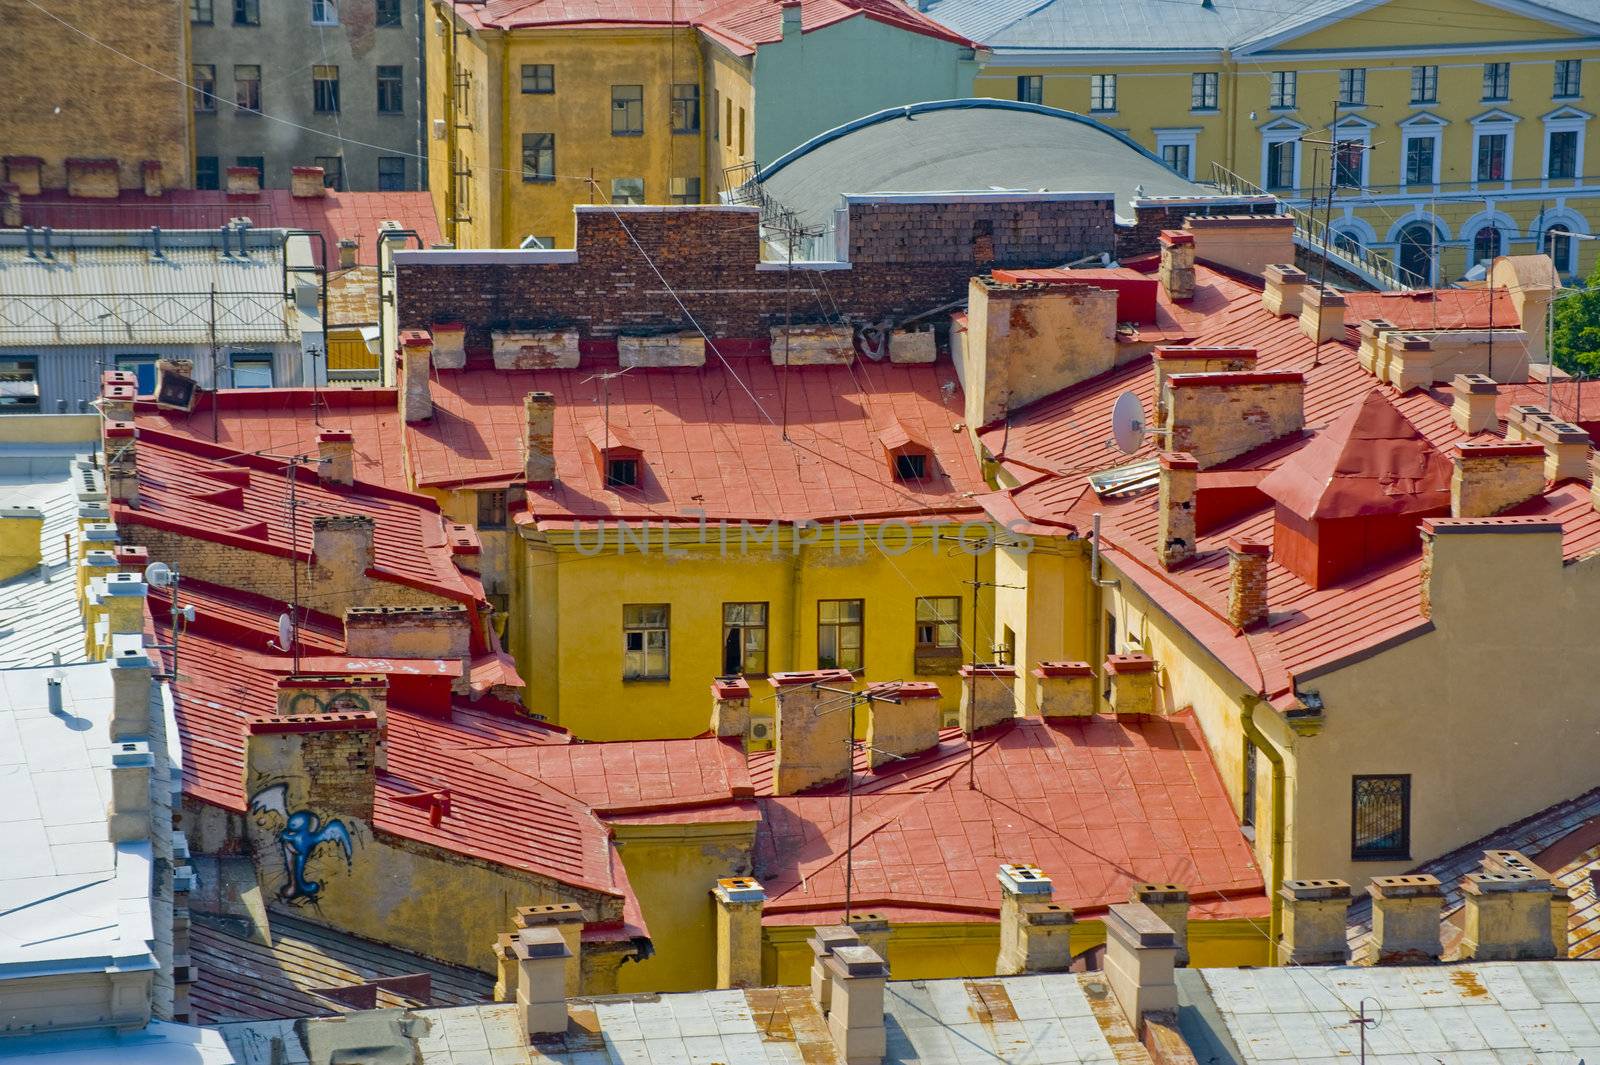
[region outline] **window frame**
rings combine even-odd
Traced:
[[[554,95],[555,89],[554,64],[537,64],[529,63],[520,65],[520,93],[524,95]]]
[[[1542,225],[1539,233],[1538,242],[1539,251],[1550,256],[1559,274],[1569,276],[1575,271],[1577,241],[1574,236],[1575,230],[1566,222],[1558,218]],[[1559,258],[1555,253],[1554,237],[1558,237],[1564,241],[1564,252]]]
[[[196,188],[200,190],[220,190],[221,173],[220,157],[215,155],[195,155],[195,178]],[[209,162],[209,166],[203,165]]]
[[[624,603],[623,608],[623,661],[622,678],[624,682],[670,680],[671,668],[671,603]],[[661,637],[659,652],[661,660],[660,672],[650,672],[650,656],[654,653],[649,645],[650,633],[659,633]],[[660,624],[630,620],[629,610],[642,611],[655,609],[663,611]],[[636,671],[630,668],[631,655],[642,656],[643,671]],[[629,636],[634,633],[641,634],[640,648],[636,650],[629,647]]]
[[[524,183],[553,183],[555,179],[555,160],[556,140],[554,132],[522,133],[522,179]],[[531,171],[528,165],[530,153],[534,154],[535,166]],[[542,138],[545,144],[537,143]],[[548,169],[542,169],[547,162]]]
[[[913,607],[913,633],[914,675],[951,675],[958,672],[962,659],[961,628],[963,621],[963,601],[960,595],[948,596],[916,596]],[[955,605],[953,617],[945,617],[943,605],[932,605],[935,617],[923,619],[923,604],[951,604]],[[949,625],[954,641],[948,645],[939,643],[939,630]],[[925,625],[933,628],[933,639],[924,642],[922,632]]]
[[[1411,104],[1438,104],[1438,72],[1439,68],[1437,64],[1419,64],[1411,66]]]
[[[403,9],[400,0],[375,0],[374,9],[375,25],[379,27],[403,27],[404,23]]]
[[[1584,177],[1585,147],[1588,122],[1587,113],[1569,106],[1557,109],[1545,117],[1543,123],[1543,158],[1541,168],[1543,183],[1547,186],[1553,182],[1578,182]],[[1572,173],[1563,177],[1552,174],[1555,138],[1561,134],[1573,134]]]
[[[639,486],[642,471],[640,459],[634,455],[606,456],[604,462],[605,467],[604,480],[606,489],[625,488],[635,488]],[[624,470],[629,474],[626,478],[618,475]]]
[[[1195,113],[1209,113],[1219,110],[1220,90],[1220,73],[1211,70],[1191,73],[1191,99],[1190,112]]]
[[[1189,180],[1193,180],[1195,170],[1199,127],[1174,129],[1154,129],[1155,147],[1155,154],[1176,173]],[[1166,156],[1167,148],[1183,148],[1187,155],[1187,172],[1179,171],[1172,167]]]
[[[1475,133],[1474,140],[1474,152],[1472,173],[1474,185],[1486,183],[1505,183],[1508,179],[1511,156],[1511,133],[1507,130],[1494,129]],[[1489,160],[1492,164],[1495,154],[1494,147],[1498,141],[1498,157],[1499,176],[1484,173],[1487,151]]]
[[[191,90],[196,114],[216,114],[218,98],[216,92],[216,64],[191,63]]]
[[[612,84],[611,89],[611,135],[615,137],[622,136],[642,136],[644,132],[644,86],[640,84]]]
[[[1469,244],[1469,253],[1468,268],[1490,261],[1504,253],[1506,239],[1501,228],[1492,221],[1481,226],[1475,231]],[[1485,234],[1493,234],[1495,242],[1494,250],[1488,255],[1480,255],[1480,245]]]
[[[916,484],[926,480],[930,474],[932,465],[931,457],[927,452],[914,450],[900,452],[893,455],[893,477],[897,482]]]
[[[1401,182],[1404,187],[1420,185],[1437,185],[1440,162],[1441,133],[1435,129],[1428,132],[1416,132],[1409,130],[1403,131],[1402,166]],[[1428,173],[1425,179],[1412,181],[1412,161],[1411,148],[1412,142],[1428,141]]]
[[[675,135],[693,135],[701,132],[701,107],[700,88],[697,83],[673,83],[669,88],[669,108],[671,123],[671,132]]]
[[[1297,108],[1298,71],[1289,70],[1285,71],[1270,71],[1269,76],[1269,111],[1291,111]]]
[[[1582,132],[1574,129],[1547,129],[1546,135],[1544,178],[1548,181],[1562,181],[1575,179],[1579,172],[1578,161],[1581,155]],[[1570,150],[1563,153],[1568,164],[1568,172],[1559,174],[1554,172],[1557,157],[1556,146],[1558,137],[1570,138]]]
[[[1090,114],[1115,114],[1117,110],[1117,74],[1090,74]]]
[[[405,114],[404,92],[405,70],[403,65],[386,64],[375,66],[376,113],[386,115],[401,115]]]
[[[669,182],[669,198],[674,204],[685,205],[697,204],[701,202],[701,184],[699,175],[670,177]],[[678,191],[678,185],[681,181],[683,191]]]
[[[261,114],[263,109],[262,68],[260,64],[234,64],[233,71],[235,92],[234,99],[237,112],[245,114]],[[241,78],[240,71],[255,70],[254,78]],[[244,86],[253,86],[253,90],[247,94]],[[253,104],[246,101],[246,95],[253,97]]]
[[[857,675],[865,672],[865,598],[860,598],[817,599],[816,661],[818,669],[846,669]],[[857,634],[856,652],[857,664],[853,667],[839,664],[841,657],[838,653],[841,648],[840,633],[853,628]],[[842,620],[824,621],[823,609],[826,604],[848,604],[858,604],[858,617],[854,620]],[[825,628],[833,630],[833,642],[835,653],[832,665],[825,664],[823,653],[823,633]]]
[[[313,64],[312,69],[313,93],[313,112],[317,114],[326,114],[333,115],[341,113],[339,66],[330,64]],[[326,72],[333,71],[330,78]]]
[[[508,494],[507,489],[476,490],[476,516],[475,529],[502,530],[508,526],[508,510],[507,506]]]
[[[323,167],[324,173],[324,187],[333,191],[345,191],[346,187],[343,160],[342,156],[314,157],[314,165]]]
[[[233,25],[260,27],[260,7],[259,0],[233,0]]]
[[[1552,92],[1552,99],[1558,100],[1582,98],[1582,59],[1557,59],[1554,64]],[[1570,79],[1566,76],[1570,74]]]
[[[377,160],[376,185],[378,191],[408,191],[407,156],[379,156]],[[390,177],[391,183],[386,185],[385,170],[385,164],[391,164],[391,172],[395,163],[398,163],[398,184],[392,184],[393,173]]]
[[[1338,105],[1348,107],[1360,107],[1366,105],[1366,82],[1367,68],[1340,68],[1339,75]]]
[[[747,677],[764,677],[770,674],[770,638],[771,610],[769,601],[724,601],[722,605],[722,651],[720,663],[724,670],[727,664],[726,654],[729,637],[733,628],[740,628],[739,656],[740,668],[736,674]],[[748,663],[747,633],[758,630],[761,634],[761,667],[758,671],[745,668]],[[760,623],[730,622],[729,617],[729,607],[759,607],[762,613]]]
[[[190,25],[214,26],[214,0],[190,0]]]
[[[1409,861],[1411,857],[1411,820],[1412,774],[1356,774],[1351,777],[1351,812],[1350,853],[1352,862],[1386,862]],[[1358,836],[1360,826],[1359,815],[1361,800],[1361,784],[1373,781],[1400,781],[1400,811],[1399,842],[1395,846],[1381,851],[1372,848],[1370,843],[1363,846]]]
[[[251,351],[234,351],[229,354],[229,372],[230,388],[271,388],[276,387],[275,361],[271,352]],[[268,380],[265,385],[240,384],[237,379],[238,370],[241,366],[248,367],[265,367]]]
[[[646,203],[646,183],[643,177],[628,176],[613,178],[612,182],[610,202],[614,205],[642,205]],[[618,191],[625,184],[637,183],[638,193],[637,201]],[[619,199],[619,195],[625,197]]]
[[[1016,75],[1016,101],[1043,107],[1043,75]]]
[[[1507,102],[1510,98],[1510,80],[1511,66],[1509,62],[1485,62],[1483,66],[1483,102]]]
[[[1262,188],[1269,192],[1293,192],[1298,190],[1301,161],[1301,132],[1295,132],[1265,137],[1263,144],[1262,167]],[[1287,151],[1290,171],[1288,184],[1272,182],[1274,151]]]
[[[19,382],[31,381],[33,385],[33,394],[31,402],[9,403],[0,398],[0,411],[7,413],[37,413],[43,408],[43,402],[40,386],[40,359],[39,355],[5,352],[0,354],[0,380],[9,379]],[[22,373],[29,373],[28,377],[21,377]],[[18,375],[9,378],[5,375]]]
[[[337,5],[337,0],[310,0],[310,25],[321,27],[339,26],[340,22]]]

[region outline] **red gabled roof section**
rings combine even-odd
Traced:
[[[972,764],[978,786],[968,787],[969,741],[957,730],[946,730],[934,751],[872,771],[858,754],[855,794],[852,906],[882,912],[895,921],[996,920],[999,908],[998,865],[1005,862],[1036,863],[1055,880],[1055,901],[1090,916],[1124,900],[1135,881],[1176,882],[1189,887],[1196,916],[1255,918],[1268,912],[1263,880],[1190,711],[1168,717],[1064,720],[1016,719],[979,735]],[[836,919],[843,904],[848,800],[843,781],[794,796],[771,795],[772,753],[750,755],[751,773],[764,819],[757,840],[756,874],[769,893],[763,920],[769,924],[814,924]]]
[[[1452,464],[1399,411],[1380,388],[1374,387],[1364,400],[1350,408],[1277,469],[1260,480],[1259,489],[1292,512],[1308,520],[1338,519],[1381,514],[1421,514],[1449,507]]]
[[[800,0],[802,33],[809,33],[857,16],[908,32],[968,47],[976,47],[975,43],[897,0]],[[783,0],[732,0],[703,12],[695,21],[696,27],[738,55],[752,55],[758,46],[775,43],[782,39]]]

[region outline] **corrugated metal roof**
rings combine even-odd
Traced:
[[[84,630],[76,595],[73,567],[68,561],[62,538],[75,531],[77,502],[66,456],[37,455],[39,473],[10,472],[26,465],[17,461],[21,456],[10,449],[0,455],[0,507],[36,507],[45,513],[41,539],[44,564],[38,569],[0,584],[0,667],[9,668],[84,661]]]
[[[0,333],[7,347],[82,344],[155,344],[208,343],[212,338],[212,321],[218,343],[282,342],[294,339],[295,307],[283,299],[282,230],[251,229],[243,238],[246,254],[238,254],[240,234],[231,234],[226,252],[220,230],[140,231],[53,231],[47,244],[42,230],[0,230]]]

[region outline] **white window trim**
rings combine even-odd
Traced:
[[[1301,182],[1302,164],[1302,147],[1300,139],[1308,127],[1291,119],[1281,118],[1261,127],[1260,176],[1260,186],[1264,191],[1273,192],[1268,187],[1268,156],[1271,145],[1294,141],[1293,158],[1293,180],[1291,188],[1277,191],[1290,193],[1291,197],[1298,194]]]
[[[1475,130],[1472,140],[1472,151],[1469,162],[1470,187],[1475,191],[1482,187],[1512,189],[1515,178],[1515,128],[1521,117],[1495,108],[1470,120]],[[1506,178],[1502,181],[1480,181],[1478,173],[1479,145],[1484,136],[1504,135],[1506,139]]]
[[[1431,180],[1427,183],[1436,189],[1439,185],[1442,154],[1442,139],[1444,127],[1449,124],[1447,120],[1424,110],[1399,123],[1402,132],[1400,161],[1396,185],[1401,189],[1410,187],[1405,179],[1408,150],[1407,142],[1412,139],[1431,139],[1433,143],[1433,160]]]
[[[1595,116],[1572,106],[1564,106],[1540,117],[1544,125],[1543,152],[1540,172],[1541,187],[1548,188],[1552,180],[1549,176],[1550,152],[1552,134],[1558,132],[1577,132],[1575,163],[1575,176],[1571,179],[1554,179],[1564,182],[1571,182],[1572,187],[1582,187],[1584,172],[1584,152],[1587,133],[1587,123]]]
[[[1196,156],[1197,137],[1201,127],[1184,127],[1182,128],[1157,128],[1152,131],[1155,137],[1155,154],[1160,157],[1164,148],[1168,146],[1186,146],[1189,150],[1189,173],[1181,175],[1190,181],[1194,180],[1194,171],[1197,163]]]
[[[1358,177],[1360,190],[1365,190],[1370,183],[1371,147],[1372,131],[1377,124],[1358,116],[1349,115],[1343,118],[1333,126],[1334,133],[1330,140],[1357,143],[1362,145],[1360,169]]]

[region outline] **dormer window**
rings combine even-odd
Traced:
[[[920,453],[911,452],[899,454],[894,457],[895,474],[896,480],[907,481],[921,481],[926,475],[927,455]]]
[[[889,471],[897,481],[905,483],[921,482],[931,476],[934,472],[930,445],[920,436],[896,418],[879,435],[879,441],[887,458]]]
[[[606,463],[606,487],[632,487],[637,486],[639,477],[638,460],[634,458],[607,458]]]
[[[595,422],[587,429],[597,466],[606,489],[637,488],[642,483],[644,468],[642,451],[620,425],[606,425]]]

